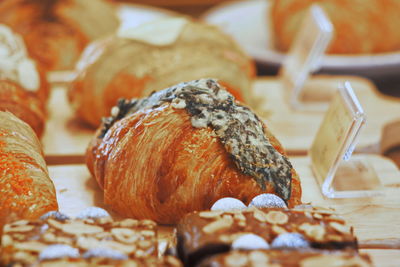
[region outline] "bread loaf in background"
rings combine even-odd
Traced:
[[[270,12],[267,16],[271,18],[273,24],[272,29],[273,36],[276,48],[282,51],[288,51],[302,23],[303,18],[312,4],[317,4],[321,6],[328,15],[334,26],[334,35],[331,43],[328,49],[328,53],[333,54],[369,54],[400,51],[400,32],[398,28],[400,24],[400,1],[396,0],[355,0],[351,1],[335,0],[298,0],[294,1],[290,0],[273,0]]]
[[[0,2],[0,23],[4,23],[23,36],[30,54],[46,71],[55,70],[69,70],[73,69],[75,63],[85,46],[91,41],[113,32],[117,29],[119,22],[112,4],[105,0],[4,0]]]
[[[251,83],[254,76],[254,63],[231,38],[215,27],[201,23],[181,18],[170,18],[143,25],[93,43],[87,48],[77,65],[78,76],[73,83],[69,92],[69,97],[79,117],[93,126],[98,126],[102,117],[107,116],[109,111],[119,98],[145,97],[153,91],[157,91],[181,82],[210,77],[219,79],[237,99],[248,102],[250,97]]]

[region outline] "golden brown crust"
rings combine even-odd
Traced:
[[[105,202],[119,213],[136,218],[148,218],[161,223],[176,223],[182,216],[191,211],[208,209],[219,198],[232,196],[238,198],[247,203],[255,196],[263,192],[253,178],[239,171],[217,137],[210,128],[194,128],[191,124],[189,114],[184,110],[173,109],[168,103],[156,108],[136,113],[116,122],[106,134],[102,141],[95,138],[87,150],[87,159],[88,165],[98,182],[104,189]],[[293,169],[292,189],[289,207],[300,203],[301,191],[299,178]],[[278,146],[276,139],[271,134],[270,139],[273,145]],[[274,192],[272,185],[268,184],[265,192]]]
[[[58,209],[54,186],[48,175],[47,168],[43,156],[40,144],[35,134],[27,124],[8,112],[0,112],[0,175],[2,178],[0,180],[0,217],[3,223],[13,219],[34,219],[40,216],[45,212]]]
[[[200,23],[188,22],[176,42],[167,46],[157,46],[134,40],[113,36],[94,42],[86,49],[77,66],[78,75],[70,88],[69,97],[75,107],[78,116],[93,126],[98,126],[102,117],[108,115],[109,111],[115,104],[117,99],[122,98],[145,97],[153,91],[158,91],[183,81],[205,78],[218,78],[239,101],[248,102],[250,98],[251,82],[255,75],[254,62],[230,38],[214,27]],[[124,61],[127,57],[130,61]]]
[[[335,0],[315,1],[317,0],[300,0],[296,1],[286,0],[274,0],[270,15],[272,19],[275,43],[278,49],[284,51],[288,50],[301,24],[302,19],[307,10],[312,4],[317,3],[322,6],[333,23],[335,30],[334,36],[327,53],[340,54],[378,53],[387,52],[391,52],[400,50],[400,33],[395,25],[399,25],[400,19],[398,15],[400,11],[400,2],[395,0],[359,0],[355,1]]]
[[[73,0],[57,1],[5,0],[0,2],[0,23],[4,23],[23,36],[30,54],[45,71],[58,70],[68,70],[73,69],[74,65],[83,49],[90,41],[112,32],[118,27],[118,20],[114,13],[112,8],[102,0],[92,1]]]
[[[27,91],[14,82],[6,80],[0,80],[0,111],[8,111],[12,113],[22,120],[29,124],[33,129],[37,135],[37,136],[41,136],[44,130],[46,115],[45,117],[44,105],[37,95],[37,94]],[[40,97],[46,97],[44,93]]]

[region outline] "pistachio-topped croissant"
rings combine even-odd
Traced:
[[[254,76],[254,63],[231,38],[214,26],[209,25],[181,18],[170,18],[157,21],[120,32],[116,35],[95,42],[86,49],[77,65],[77,77],[72,84],[69,94],[71,102],[76,109],[77,116],[95,127],[99,125],[102,117],[107,116],[109,111],[119,98],[145,97],[153,91],[158,91],[183,81],[188,81],[212,76],[219,79],[238,100],[249,102],[251,91],[251,83]]]
[[[119,101],[118,105],[111,110],[111,117],[105,119],[92,141],[87,151],[87,162],[89,169],[104,191],[105,202],[120,214],[137,218],[149,218],[161,223],[176,223],[182,216],[191,211],[207,209],[217,200],[223,197],[235,197],[248,204],[253,197],[261,193],[272,193],[278,195],[291,207],[300,203],[301,195],[300,181],[279,143],[262,122],[250,109],[238,103],[222,86],[212,79],[203,79],[177,85],[153,94],[147,98]]]

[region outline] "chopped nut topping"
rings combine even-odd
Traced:
[[[320,213],[313,213],[313,217],[316,219],[322,220],[323,218],[322,214]]]
[[[153,237],[155,236],[155,232],[150,230],[144,230],[140,231],[140,234],[147,237]]]
[[[19,225],[21,226],[11,227],[4,227],[4,232],[7,233],[23,232],[27,232],[33,230],[34,226],[30,225]]]
[[[4,234],[2,237],[1,242],[1,243],[3,247],[10,246],[13,244],[13,240],[11,236],[9,235]]]
[[[325,234],[325,229],[323,226],[319,225],[314,225],[307,223],[303,223],[303,224],[299,226],[299,229],[303,231],[308,237],[316,240],[317,241],[322,241]]]
[[[232,253],[226,257],[225,260],[225,265],[228,266],[237,267],[242,266],[246,266],[246,265],[248,262],[248,260],[246,256],[242,255],[239,253]]]
[[[77,221],[72,221],[71,223],[65,224],[63,225],[62,230],[62,231],[66,233],[75,235],[88,234],[92,234],[102,232],[104,229],[102,227],[94,225],[90,225]]]
[[[266,222],[267,220],[266,214],[260,210],[256,209],[253,214],[254,218],[261,222]]]
[[[240,222],[246,222],[246,217],[241,213],[238,213],[234,214],[234,219],[239,221]]]
[[[350,228],[343,224],[342,224],[335,222],[330,222],[329,224],[332,228],[341,233],[348,234],[350,233]]]
[[[142,248],[142,249],[146,249],[150,247],[151,247],[152,243],[151,241],[145,240],[141,240],[140,242],[139,240],[138,246]]]
[[[126,219],[124,220],[123,220],[118,224],[122,227],[134,227],[139,225],[139,221],[138,220],[130,219]]]
[[[51,219],[48,219],[47,223],[51,226],[59,230],[62,230],[64,225],[65,224],[59,222],[59,221],[49,218]]]
[[[203,229],[202,229],[205,233],[210,234],[217,232],[217,231],[231,227],[233,223],[233,219],[231,218],[229,219],[225,217],[226,218],[224,218],[220,220],[214,221],[210,223],[203,227]]]
[[[126,243],[132,243],[139,239],[139,236],[133,230],[126,228],[113,228],[115,229],[111,229],[111,232],[115,238],[119,241]]]
[[[217,211],[203,211],[199,213],[199,216],[202,218],[216,218],[220,216],[223,212],[224,211],[215,210]]]
[[[277,235],[279,235],[287,232],[286,229],[277,225],[273,225],[272,227],[272,231]]]
[[[289,218],[285,213],[278,211],[269,211],[266,216],[266,219],[269,223],[274,224],[284,224],[288,222]]]
[[[26,241],[28,242],[16,243],[14,244],[14,248],[18,250],[30,251],[35,252],[39,252],[43,250],[46,246],[45,244],[35,241]]]
[[[254,266],[268,266],[269,260],[268,256],[265,254],[259,251],[253,251],[249,254],[249,258],[251,262]]]

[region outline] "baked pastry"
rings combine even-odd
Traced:
[[[82,0],[4,0],[0,4],[0,22],[8,25],[23,36],[27,45],[30,54],[46,71],[53,70],[68,70],[72,69],[81,52],[90,41],[111,33],[117,29],[119,23],[115,13],[113,7],[104,0],[92,0],[90,1]]]
[[[27,124],[8,112],[0,112],[0,196],[0,232],[4,223],[10,220],[17,219],[34,219],[46,212],[58,209],[55,190],[54,186],[48,175],[46,164],[44,160],[40,144],[35,134]]]
[[[0,111],[10,111],[18,117],[28,123],[34,130],[39,137],[40,137],[44,129],[45,119],[45,111],[44,107],[49,93],[49,86],[45,78],[44,72],[40,71],[33,60],[28,57],[25,46],[21,37],[13,32],[6,25],[0,25]]]
[[[77,78],[73,83],[69,92],[69,97],[79,117],[93,126],[98,126],[102,117],[107,116],[109,111],[119,98],[145,97],[153,91],[157,91],[171,86],[180,82],[209,77],[217,78],[238,100],[249,102],[250,98],[251,82],[254,76],[254,65],[252,61],[238,46],[231,38],[215,27],[181,18],[170,18],[143,25],[137,28],[123,31],[116,35],[93,43],[87,48],[77,65]]]
[[[302,20],[308,9],[313,4],[318,4],[324,9],[332,22],[335,30],[333,39],[328,49],[328,53],[337,54],[365,54],[391,52],[400,50],[400,34],[397,25],[400,25],[400,2],[396,0],[383,1],[379,0],[350,1],[332,0],[316,1],[318,0],[300,0],[296,1],[288,0],[273,0],[270,15],[273,24],[272,29],[276,48],[283,51],[287,51],[291,45],[301,24]]]
[[[104,191],[104,201],[120,214],[136,218],[148,218],[164,224],[175,223],[188,212],[209,209],[214,202],[223,197],[235,197],[248,204],[253,197],[262,193],[272,193],[278,195],[291,207],[301,202],[301,185],[297,175],[276,138],[270,133],[262,122],[246,107],[238,103],[222,86],[212,79],[201,79],[177,85],[153,94],[147,98],[119,101],[118,105],[111,110],[111,117],[105,119],[88,148],[86,158],[89,169]]]
[[[114,266],[137,266],[133,264],[149,266],[181,266],[180,261],[169,256],[158,260],[158,245],[156,224],[148,220],[139,221],[131,219],[113,220],[106,211],[99,208],[92,207],[81,212],[74,220],[64,214],[57,212],[49,212],[37,220],[21,220],[5,225],[1,244],[2,248],[1,263],[5,265],[10,264],[19,264],[25,266],[56,266],[72,264],[76,266],[100,266],[108,264]]]
[[[0,80],[8,80],[13,81],[18,84],[33,95],[37,96],[41,102],[46,101],[49,95],[50,87],[46,79],[46,76],[43,70],[29,56],[24,42],[20,35],[14,32],[7,26],[3,24],[0,24]]]
[[[218,210],[212,211],[193,212],[185,216],[177,227],[177,250],[183,262],[192,265],[199,262],[204,258],[213,254],[226,252],[234,248],[250,250],[259,248],[270,249],[314,249],[337,250],[350,250],[357,251],[357,241],[351,228],[346,226],[344,221],[330,211],[314,209],[308,210],[293,210],[273,208],[260,209],[254,207],[243,210],[223,211]],[[257,243],[261,244],[258,248]]]
[[[350,252],[303,251],[281,250],[255,250],[253,251],[234,251],[227,253],[217,255],[207,259],[199,264],[198,267],[248,267],[269,266],[312,267],[335,267],[339,266],[364,267],[373,267],[371,260],[368,255],[364,254],[361,255]]]
[[[41,136],[44,130],[46,117],[43,105],[41,101],[32,93],[19,86],[17,83],[7,80],[0,80],[0,111],[8,111],[12,113],[16,116],[30,125],[38,137],[42,137]]]

